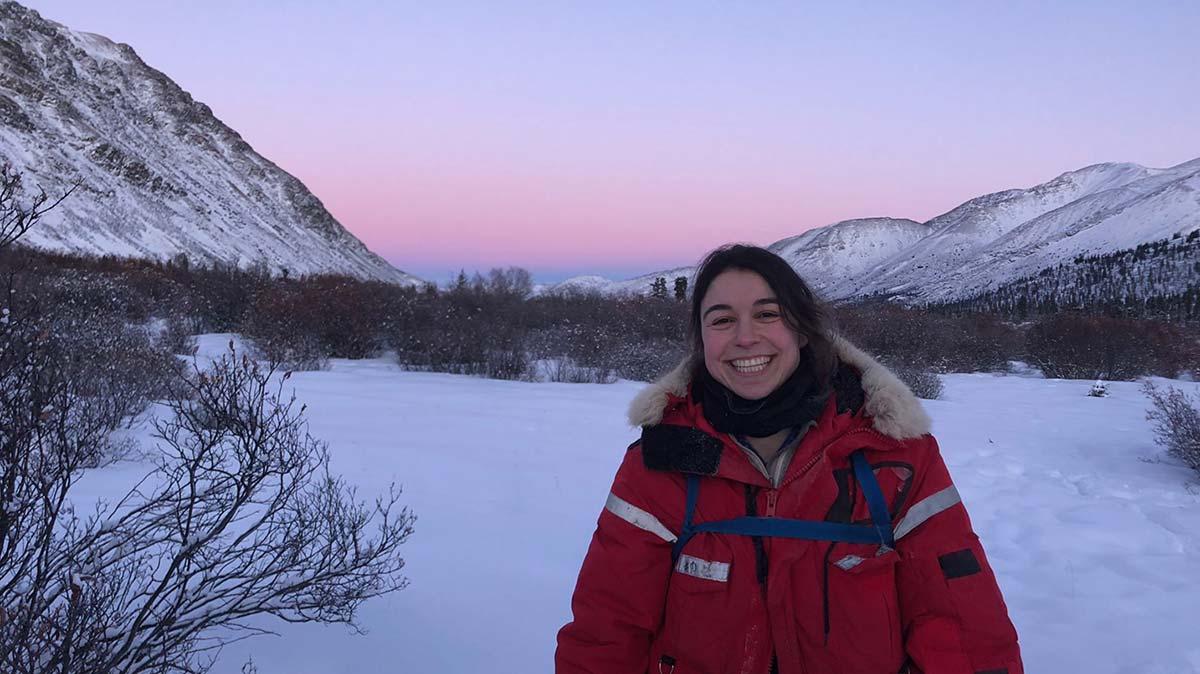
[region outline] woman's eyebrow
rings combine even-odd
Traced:
[[[725,310],[732,310],[732,306],[725,304],[716,304],[711,306],[702,313],[702,319],[710,313],[714,311]]]
[[[725,310],[732,310],[732,306],[725,304],[717,304],[711,306],[703,312],[702,319],[706,317],[710,313],[714,311]],[[757,300],[753,303],[753,306],[757,306],[767,304],[779,304],[778,300],[772,297],[770,298],[764,298]]]

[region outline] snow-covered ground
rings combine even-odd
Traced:
[[[236,674],[251,654],[261,674],[323,674],[391,672],[551,672],[556,630],[569,618],[569,600],[578,568],[622,453],[637,435],[623,423],[625,406],[642,384],[631,382],[603,385],[500,382],[460,376],[404,372],[382,360],[333,362],[329,371],[295,374],[290,381],[307,407],[312,432],[330,443],[335,468],[369,495],[395,480],[405,486],[404,500],[419,516],[416,533],[405,546],[409,589],[368,603],[360,614],[368,634],[357,636],[342,626],[275,625],[281,636],[252,639],[227,647],[214,672]],[[1200,674],[1200,491],[1190,473],[1153,443],[1143,398],[1134,383],[1110,383],[1108,399],[1086,397],[1092,383],[973,373],[947,376],[945,400],[927,402],[942,449],[999,578],[1020,637],[1028,673]],[[136,466],[118,465],[104,470],[114,490],[136,473]],[[226,338],[201,337],[201,354],[219,352]]]

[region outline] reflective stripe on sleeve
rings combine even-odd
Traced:
[[[677,540],[676,536],[651,514],[610,493],[606,502],[605,509],[620,518],[641,529],[654,534],[661,538],[666,542],[673,543]]]
[[[955,486],[951,486],[928,497],[910,507],[903,519],[898,522],[894,529],[894,538],[898,540],[932,517],[962,502]]]

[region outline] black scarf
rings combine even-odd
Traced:
[[[811,364],[802,359],[794,373],[767,397],[757,400],[748,400],[741,398],[711,376],[702,364],[697,369],[692,393],[702,406],[705,416],[715,429],[723,433],[753,437],[767,437],[786,428],[803,426],[816,419],[823,410],[830,391],[828,382],[818,382],[813,374]]]

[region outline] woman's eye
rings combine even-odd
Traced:
[[[711,326],[717,326],[726,325],[732,323],[732,318],[726,317],[722,317],[716,319],[712,321]]]
[[[758,314],[758,318],[765,320],[771,320],[779,318],[780,314],[774,311],[765,311]]]

